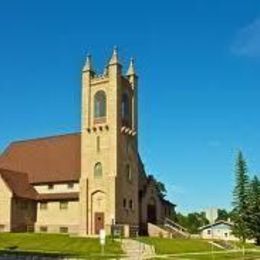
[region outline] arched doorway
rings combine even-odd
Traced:
[[[91,226],[92,234],[99,234],[100,230],[105,228],[105,206],[106,196],[104,192],[100,190],[96,190],[98,191],[93,192],[91,196]]]
[[[150,198],[150,199],[147,206],[147,222],[155,224],[157,223],[157,217],[156,200],[154,198]]]

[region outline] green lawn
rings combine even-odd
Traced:
[[[246,252],[244,258],[241,252],[237,253],[229,253],[221,252],[219,253],[212,254],[206,255],[201,254],[197,255],[187,255],[172,257],[174,256],[169,257],[168,259],[173,259],[200,260],[227,260],[231,259],[236,260],[255,260],[260,259],[260,252]]]
[[[99,240],[95,238],[90,238],[70,237],[67,235],[45,234],[21,233],[0,233],[0,254],[7,251],[8,253],[12,252],[41,253],[59,255],[70,255],[82,257],[87,257],[92,256],[92,258],[96,256],[98,259],[101,258],[101,248],[99,244]],[[123,253],[121,249],[120,243],[107,239],[105,249],[105,255],[119,255]]]
[[[161,255],[169,255],[168,259],[172,259],[209,260],[223,260],[227,259],[246,260],[260,259],[260,252],[260,248],[253,245],[248,245],[245,257],[243,258],[242,252],[233,252],[220,249],[216,247],[212,247],[206,240],[196,239],[170,239],[156,238],[142,237],[137,239],[145,243],[153,245],[155,248],[156,254]],[[254,250],[259,250],[255,252],[249,250]],[[212,249],[215,250],[211,253]],[[159,257],[155,259],[160,259]],[[176,254],[176,256],[173,255]]]
[[[141,241],[148,244],[154,245],[156,254],[174,254],[192,252],[200,252],[211,251],[212,247],[207,241],[198,239],[174,239],[142,237],[137,239]],[[212,248],[215,250],[221,250],[221,249],[214,247]]]

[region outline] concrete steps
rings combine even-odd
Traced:
[[[127,255],[125,259],[139,260],[140,259],[149,259],[154,257],[155,255],[155,251],[153,246],[149,245],[146,244],[136,240],[130,239],[123,239],[122,244],[122,248],[123,250],[126,254]]]

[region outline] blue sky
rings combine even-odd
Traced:
[[[260,1],[218,0],[141,1],[133,0],[126,3],[122,1],[25,1],[0,1],[0,151],[4,150],[11,141],[78,131],[80,123],[80,73],[87,53],[91,51],[96,69],[101,72],[113,46],[118,45],[122,63],[126,66],[130,57],[135,56],[139,77],[140,151],[148,172],[155,175],[167,185],[168,197],[178,204],[177,210],[185,212],[203,209],[210,206],[230,208],[234,174],[234,161],[238,149],[242,150],[246,156],[251,174],[260,173],[260,105]]]

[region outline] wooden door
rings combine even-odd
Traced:
[[[104,213],[102,212],[95,212],[95,234],[99,234],[100,229],[104,229]]]
[[[147,222],[155,224],[157,223],[157,220],[156,207],[157,206],[153,205],[148,204],[147,209]]]

